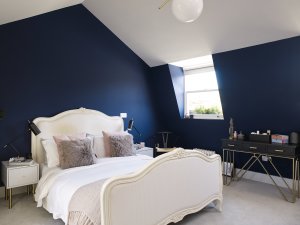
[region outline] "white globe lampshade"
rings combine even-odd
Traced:
[[[179,21],[184,22],[192,22],[196,20],[200,15],[202,11],[203,7],[203,0],[172,0],[172,11],[174,15]]]

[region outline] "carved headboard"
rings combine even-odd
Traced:
[[[36,137],[32,132],[31,137],[31,145],[32,157],[35,161],[39,163],[44,163],[45,159],[43,147],[41,144],[41,139],[48,139],[55,135],[72,134],[77,133],[84,132],[97,135],[102,135],[102,131],[107,131],[112,132],[123,131],[124,129],[123,118],[116,116],[109,116],[101,112],[94,110],[82,108],[63,112],[56,115],[52,117],[40,117],[33,120],[33,121],[42,132]]]

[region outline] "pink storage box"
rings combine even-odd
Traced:
[[[270,137],[272,138],[272,143],[288,144],[289,142],[289,136],[287,135],[274,134]]]

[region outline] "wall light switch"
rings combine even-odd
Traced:
[[[120,117],[124,119],[125,118],[127,118],[127,113],[120,113]]]

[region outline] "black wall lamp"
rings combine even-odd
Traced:
[[[134,125],[134,120],[133,119],[129,120],[129,121],[127,130],[130,131],[133,129],[136,129],[134,130],[138,133],[139,137],[141,137],[141,133],[139,131]]]
[[[3,146],[3,149],[7,148],[8,147],[9,147],[15,151],[18,155],[18,157],[21,155],[19,151],[17,149],[13,144],[13,143],[24,135],[25,134],[20,134],[20,135],[16,137],[7,144]],[[40,129],[31,121],[28,120],[28,131],[30,131],[35,135],[37,136],[38,135],[41,133]]]

